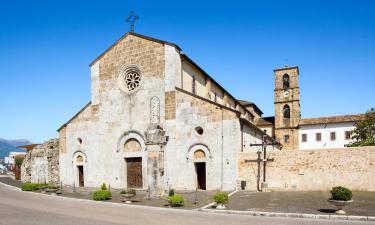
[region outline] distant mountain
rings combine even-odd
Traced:
[[[9,152],[16,151],[25,151],[22,149],[17,148],[17,146],[26,145],[32,143],[29,141],[24,139],[14,140],[9,140],[1,138],[0,139],[0,158],[2,158],[9,155]]]
[[[15,147],[25,145],[32,144],[29,140],[23,139],[12,140],[8,140],[3,138],[0,138],[0,142],[6,143]]]

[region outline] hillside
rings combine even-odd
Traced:
[[[30,141],[22,139],[18,140],[8,140],[1,138],[0,139],[0,158],[2,158],[9,155],[9,152],[16,151],[23,151],[25,150],[21,149],[15,147],[18,146],[29,144],[31,143]]]

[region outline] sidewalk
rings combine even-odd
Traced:
[[[321,192],[317,191],[305,192],[298,191],[290,192],[267,192],[265,193],[259,192],[237,191],[230,199],[230,201],[227,207],[228,210],[274,212],[291,213],[310,214],[314,214],[333,215],[336,209],[326,201],[330,196],[330,192]],[[353,198],[354,202],[348,206],[344,208],[348,215],[365,216],[375,216],[375,192],[353,191]]]
[[[195,193],[194,191],[186,192],[181,192],[177,191],[174,193],[184,196],[185,200],[184,206],[177,208],[184,209],[198,209],[212,202],[212,197],[215,192],[205,191],[198,191]],[[169,208],[168,202],[164,198],[156,197],[151,199],[147,199],[147,191],[137,191],[137,195],[132,199],[132,204],[136,205],[140,205],[158,207]],[[63,186],[62,194],[59,194],[60,196],[83,199],[92,200],[92,193],[101,188],[82,188],[76,187],[74,191],[72,187]],[[13,186],[17,187],[21,187],[22,183],[21,181],[14,180],[13,178],[6,176],[0,176],[0,182]],[[120,194],[120,190],[111,188],[112,195],[112,199],[106,202],[111,202],[122,203],[124,199]]]
[[[185,209],[197,209],[202,207],[212,202],[212,197],[215,192],[200,191],[196,192],[183,192],[175,191],[175,194],[178,194],[184,196],[185,200],[184,206],[178,208]],[[132,199],[132,204],[136,205],[140,205],[158,207],[162,207],[169,208],[168,202],[164,198],[160,197],[155,197],[151,199],[147,198],[147,191],[137,191],[137,195]],[[92,199],[92,194],[95,190],[91,189],[81,188],[76,188],[75,192],[63,188],[63,192],[62,192],[61,196],[77,198],[86,199]],[[112,199],[107,201],[111,202],[122,203],[124,199],[120,194],[120,190],[116,189],[111,189],[112,195]]]
[[[20,188],[22,184],[22,181],[16,180],[11,177],[7,175],[0,175],[0,182],[13,186]]]

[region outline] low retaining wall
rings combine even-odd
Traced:
[[[328,190],[335,186],[341,185],[356,190],[360,190],[375,191],[375,147],[356,147],[354,148],[348,148],[321,150],[310,150],[288,151],[284,150],[267,153],[269,159],[274,159],[274,162],[268,162],[266,169],[266,178],[268,185],[268,189],[273,190]],[[246,162],[246,160],[252,160],[257,159],[257,153],[239,153],[239,181],[246,181],[246,190],[256,190],[257,184],[258,164],[255,162]],[[261,182],[263,178],[263,161],[261,164]]]

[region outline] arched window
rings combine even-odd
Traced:
[[[283,114],[284,118],[290,118],[290,109],[289,105],[284,105],[283,110]]]
[[[283,77],[283,89],[288,89],[290,86],[290,78],[288,74],[284,74]]]

